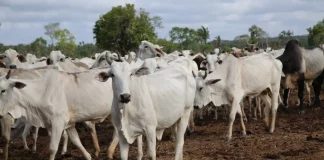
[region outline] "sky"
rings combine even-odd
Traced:
[[[99,19],[99,16],[110,11],[112,7],[129,3],[135,4],[135,8],[143,8],[153,16],[161,16],[163,20],[163,28],[157,30],[159,38],[169,38],[168,33],[173,26],[184,27],[188,27],[196,29],[202,26],[208,27],[210,32],[210,40],[219,35],[222,39],[231,40],[239,35],[248,33],[248,29],[251,25],[255,24],[263,29],[272,37],[276,36],[283,30],[292,30],[295,35],[302,35],[307,34],[306,28],[309,28],[324,18],[324,0],[91,0],[0,0],[0,43],[7,45],[13,45],[21,43],[25,44],[30,43],[38,37],[42,36],[48,39],[44,34],[44,25],[53,22],[61,22],[61,29],[65,28],[71,31],[75,36],[77,42],[83,41],[87,43],[95,43],[92,31],[95,21]]]

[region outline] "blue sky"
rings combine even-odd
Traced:
[[[173,26],[198,28],[202,25],[208,27],[212,38],[218,35],[223,39],[232,40],[238,35],[247,33],[250,26],[255,24],[262,28],[272,36],[277,36],[281,30],[293,30],[295,35],[307,34],[306,28],[311,27],[319,21],[324,18],[324,0],[117,0],[95,0],[91,1],[87,0],[0,0],[0,21],[2,24],[0,30],[0,43],[9,44],[29,43],[41,36],[48,39],[44,34],[44,25],[50,22],[61,22],[61,28],[68,28],[75,36],[77,42],[82,41],[94,43],[92,29],[96,20],[103,14],[109,11],[114,6],[129,3],[135,4],[136,8],[143,8],[153,16],[161,16],[163,19],[163,24],[164,28],[158,30],[159,37],[164,38],[168,38],[168,32]]]

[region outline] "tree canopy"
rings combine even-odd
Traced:
[[[308,28],[307,31],[309,32],[308,39],[308,44],[311,46],[317,46],[321,44],[324,44],[324,17],[323,20],[318,22],[317,24],[312,27]]]
[[[114,7],[108,12],[100,16],[99,20],[96,21],[93,29],[94,37],[97,46],[104,49],[115,51],[125,54],[129,51],[136,49],[142,40],[155,41],[157,40],[157,35],[155,31],[156,27],[162,27],[162,17],[151,17],[148,12],[143,9],[136,10],[133,4],[127,4],[124,6],[118,6]]]

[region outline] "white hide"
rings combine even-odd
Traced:
[[[3,78],[0,79],[0,87],[6,87],[10,90],[8,96],[13,98],[1,97],[0,100],[4,107],[8,103],[12,104],[9,109],[14,118],[24,116],[30,124],[36,127],[40,127],[47,128],[52,135],[50,144],[53,148],[49,149],[54,153],[50,155],[50,160],[54,159],[62,131],[66,128],[69,135],[74,135],[70,140],[74,143],[78,143],[77,147],[82,151],[86,159],[91,159],[90,155],[77,140],[74,133],[73,125],[77,122],[89,121],[98,122],[103,121],[110,113],[110,108],[112,101],[111,79],[106,83],[98,82],[95,78],[101,70],[95,70],[74,74],[70,74],[54,70],[47,70],[42,78],[35,78],[30,80],[22,79],[17,79],[7,80]],[[11,83],[16,81],[20,81],[27,85],[25,88],[18,90],[11,87],[5,86],[3,84]],[[18,99],[13,97],[21,97]],[[102,95],[106,95],[103,98]]]
[[[120,133],[119,137],[121,149],[121,159],[127,159],[128,149],[123,147],[127,147],[129,143],[133,143],[136,137],[142,135],[147,135],[149,146],[153,147],[150,149],[153,153],[151,153],[153,159],[155,158],[155,146],[156,136],[160,141],[164,129],[168,128],[177,122],[181,117],[181,121],[178,127],[178,133],[180,138],[177,143],[176,159],[182,156],[183,135],[188,123],[189,116],[192,109],[193,100],[195,92],[195,82],[192,76],[188,76],[181,66],[178,67],[174,66],[165,68],[162,70],[153,74],[140,76],[135,74],[131,77],[132,69],[127,62],[117,63],[119,62],[112,62],[111,69],[108,73],[108,75],[115,75],[112,78],[114,97],[112,109],[112,121]],[[120,95],[127,93],[131,95],[131,101],[127,104],[119,102]]]
[[[232,126],[237,112],[241,116],[241,124],[243,127],[243,133],[245,133],[245,129],[242,117],[242,113],[240,107],[240,103],[243,97],[248,96],[256,96],[268,88],[272,93],[272,122],[270,132],[272,133],[274,130],[276,112],[278,105],[278,101],[280,84],[282,65],[280,61],[275,59],[273,56],[267,53],[263,53],[242,59],[235,58],[233,55],[229,55],[224,58],[221,64],[216,63],[216,69],[204,80],[200,77],[196,77],[197,89],[194,105],[201,107],[206,105],[212,101],[217,106],[228,104],[232,105],[231,109],[230,118],[229,131],[227,135],[229,139],[232,137]],[[266,95],[263,100],[270,103]]]

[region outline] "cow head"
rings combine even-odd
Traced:
[[[97,79],[100,81],[104,82],[108,80],[108,78],[112,78],[112,82],[114,93],[119,102],[123,103],[127,103],[131,101],[131,96],[130,87],[132,86],[132,82],[131,80],[132,78],[140,76],[149,74],[149,69],[146,67],[141,67],[138,69],[134,69],[127,61],[118,62],[115,61],[111,63],[111,69],[107,72],[103,72],[99,73]]]
[[[197,109],[201,108],[204,106],[205,106],[212,101],[211,98],[211,94],[210,85],[215,84],[221,80],[219,79],[206,79],[208,74],[207,71],[206,71],[204,76],[200,77],[198,77],[195,75],[194,75],[196,82],[196,92],[194,102],[194,108]]]
[[[120,57],[119,54],[115,53],[111,53],[110,51],[105,51],[103,52],[97,56],[96,60],[95,61],[91,67],[89,68],[91,69],[100,67],[104,67],[109,66],[108,59],[111,60],[120,61]]]
[[[1,117],[8,113],[8,109],[9,110],[15,106],[15,98],[17,98],[13,96],[13,92],[14,88],[21,89],[25,87],[27,85],[21,82],[11,80],[10,77],[11,70],[9,70],[6,76],[0,78],[0,117]]]
[[[139,50],[136,58],[138,58],[142,60],[149,58],[158,57],[164,56],[165,54],[162,50],[163,47],[156,45],[155,45],[150,42],[146,41],[142,41],[140,45],[139,46]]]
[[[67,58],[69,57],[67,57],[59,51],[52,51],[47,59],[47,62],[46,60],[47,65],[54,65],[58,62],[65,62],[66,57]]]
[[[23,63],[21,62],[26,62],[26,60],[24,56],[20,54],[18,54],[15,50],[11,49],[6,50],[3,54],[0,54],[0,58],[2,62],[6,65],[6,68],[16,69],[18,64]]]

